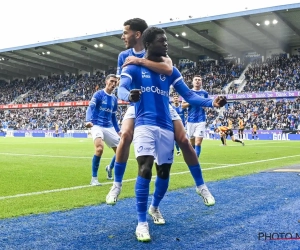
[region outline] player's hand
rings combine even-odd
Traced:
[[[224,96],[218,96],[214,99],[213,106],[216,107],[222,107],[227,104],[227,98]]]
[[[129,101],[132,102],[138,102],[140,100],[141,94],[141,90],[139,89],[132,89],[130,92],[129,97]]]
[[[128,56],[125,61],[123,65],[122,64],[122,68],[123,68],[130,64],[139,65],[140,63],[140,58],[133,56]]]
[[[89,128],[93,127],[93,123],[91,122],[86,122],[85,126],[88,128]]]

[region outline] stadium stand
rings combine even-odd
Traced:
[[[201,75],[203,79],[203,88],[211,95],[226,94],[229,102],[227,106],[219,110],[207,109],[207,126],[220,120],[225,126],[228,117],[236,119],[238,115],[243,117],[246,123],[246,128],[250,128],[255,121],[260,129],[284,129],[297,130],[299,125],[299,96],[296,91],[300,90],[300,42],[294,37],[300,35],[297,25],[297,15],[300,11],[298,7],[290,4],[288,13],[286,7],[278,8],[266,8],[265,11],[252,12],[251,20],[247,19],[242,12],[231,16],[242,25],[239,29],[233,24],[231,18],[220,16],[218,21],[214,21],[210,29],[203,29],[202,19],[188,20],[194,25],[175,23],[165,28],[169,41],[169,54],[172,58],[175,66],[179,68],[187,84],[191,87],[191,81],[194,75]],[[89,101],[95,91],[104,87],[104,79],[107,74],[114,73],[118,53],[124,48],[118,32],[112,36],[105,36],[100,39],[105,45],[100,54],[95,44],[100,41],[97,37],[70,42],[60,42],[56,44],[23,48],[14,52],[7,50],[1,51],[0,91],[0,107],[1,127],[16,129],[53,129],[55,122],[59,122],[61,130],[84,130],[83,116]],[[283,28],[274,24],[272,33],[266,29],[255,25],[255,18],[262,20],[268,17],[271,10],[275,18],[280,17],[280,22],[285,24],[285,44],[279,42],[284,38],[279,36],[279,31]],[[118,114],[118,119],[120,123],[127,104],[120,103]],[[262,96],[255,99],[251,94],[279,92],[278,96]],[[183,27],[189,33],[187,37],[181,36],[178,32],[178,27]],[[220,38],[216,34],[225,30],[227,33],[223,35],[222,43],[217,42]],[[46,57],[50,52],[56,64]],[[70,61],[61,60],[62,55]],[[74,48],[80,44],[80,51]],[[234,94],[248,94],[240,97]],[[248,36],[250,29],[252,36]],[[207,36],[209,32],[211,39]]]

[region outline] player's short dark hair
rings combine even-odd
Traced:
[[[201,75],[195,75],[194,74],[193,79],[196,77],[197,77],[202,79]]]
[[[145,20],[144,20],[140,18],[134,18],[130,19],[126,21],[125,21],[123,25],[125,26],[129,25],[130,26],[130,30],[135,31],[140,31],[143,35],[143,33],[148,27],[148,26]]]
[[[117,78],[119,78],[114,74],[110,74],[106,76],[105,81],[107,81],[110,77]]]
[[[147,43],[152,43],[155,39],[158,34],[165,34],[165,31],[163,29],[156,27],[150,27],[146,29],[142,35],[143,44],[146,50],[147,48]]]

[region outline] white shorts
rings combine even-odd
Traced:
[[[161,165],[166,163],[170,164],[173,163],[174,145],[174,133],[169,130],[163,129],[157,126],[142,125],[135,128],[133,142],[135,153],[136,158],[140,156],[150,155],[154,157],[157,165]]]
[[[135,119],[135,108],[134,106],[130,106],[127,110],[123,118],[123,121],[127,119]]]
[[[109,147],[117,147],[119,143],[120,139],[120,137],[113,127],[107,128],[96,125],[95,125],[91,128],[91,132],[93,140],[93,141],[97,138],[101,138],[106,144]]]
[[[174,108],[169,104],[169,109],[172,121],[177,120],[181,120],[180,116],[178,114]]]
[[[134,106],[130,106],[127,110],[123,118],[123,121],[127,119],[135,119],[136,115],[135,117],[135,110]],[[173,120],[181,120],[180,116],[178,114],[174,108],[169,104],[169,109],[172,121]]]
[[[187,123],[187,133],[189,138],[191,139],[197,137],[204,138],[205,136],[205,122],[194,123],[188,122]]]

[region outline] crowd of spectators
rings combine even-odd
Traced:
[[[244,120],[246,129],[249,129],[253,127],[253,124],[257,125],[258,129],[267,130],[300,130],[300,97],[294,100],[284,99],[278,101],[269,99],[270,100],[264,100],[242,101],[244,102],[237,101],[233,102],[223,114],[222,123],[226,126],[229,118],[233,121],[233,124],[236,129],[238,128],[238,118],[242,118]]]
[[[70,76],[64,75],[60,76],[56,75],[50,76],[46,78],[39,77],[35,79],[31,78],[24,80],[20,80],[16,79],[9,83],[2,81],[0,84],[0,104],[8,104],[12,103],[16,104],[35,103],[61,102],[64,101],[83,101],[90,100],[94,92],[105,87],[105,73],[97,72],[96,74],[89,76],[87,74],[76,76],[72,75]],[[207,61],[199,62],[197,67],[194,67],[193,64],[183,68],[183,76],[188,85],[191,86],[191,82],[194,75],[202,75],[203,79],[203,87],[211,94],[220,94],[224,86],[241,74],[244,66],[243,64],[236,64],[235,61],[222,60],[216,65],[215,61]],[[110,71],[106,71],[106,75],[110,73]]]
[[[26,109],[22,109],[0,110],[0,121],[1,119],[0,127],[3,131],[3,128],[7,129],[22,130],[55,130],[55,124],[58,124],[60,129],[64,131],[71,130],[85,130],[85,119],[86,111],[87,107],[68,107],[66,108],[55,108],[48,109],[38,108]],[[122,120],[127,109],[127,105],[123,105],[118,107],[117,115],[117,119],[120,125]]]
[[[238,118],[242,118],[244,120],[246,129],[251,129],[254,123],[257,125],[258,129],[267,130],[299,130],[300,126],[300,97],[294,100],[284,99],[278,101],[271,99],[267,100],[235,101],[224,111],[221,118],[217,109],[209,108],[206,109],[207,118],[206,122],[208,128],[217,119],[221,120],[222,124],[226,126],[229,117],[233,122],[234,128],[238,129]],[[2,122],[0,128],[6,127],[6,128],[18,130],[23,129],[36,130],[54,130],[55,124],[59,125],[60,129],[65,130],[85,130],[85,119],[86,107],[67,107],[69,108],[41,109],[24,109],[0,110],[0,119]],[[117,120],[120,125],[128,106],[126,105],[119,105],[117,113]]]
[[[216,64],[216,60],[210,60],[206,61],[202,61],[198,62],[196,67],[192,64],[187,65],[182,71],[182,74],[186,83],[191,87],[192,85],[192,80],[195,75],[202,75],[202,81],[203,87],[208,93],[212,95],[217,94],[224,94],[223,90],[225,86],[231,82],[239,77],[245,68],[244,63],[237,63],[236,60],[221,60]]]
[[[90,100],[94,92],[105,87],[105,73],[98,72],[91,76],[87,75],[71,76],[53,76],[46,78],[39,77],[35,79],[30,78],[25,81],[21,80],[15,80],[8,83],[0,80],[0,104],[19,103],[17,104],[32,103],[42,103],[53,102]],[[236,122],[238,117],[243,117],[246,123],[246,128],[251,128],[254,122],[261,129],[297,129],[299,125],[299,98],[293,101],[285,100],[280,101],[270,100],[260,100],[239,102],[235,101],[227,109],[223,114],[223,122],[226,126],[227,119],[231,118]],[[292,56],[288,59],[286,55],[276,55],[268,59],[263,63],[258,60],[254,60],[250,65],[245,73],[245,78],[247,82],[242,92],[284,91],[300,90],[300,56]],[[68,108],[44,109],[22,109],[0,110],[0,119],[2,123],[7,124],[9,128],[18,129],[53,129],[57,122],[60,128],[65,130],[74,129],[84,130],[84,122],[86,107],[70,107]],[[191,87],[192,79],[194,75],[201,75],[203,80],[203,88],[211,94],[222,94],[225,86],[233,80],[238,78],[245,69],[244,63],[237,63],[236,60],[228,60],[212,61],[208,60],[197,63],[197,66],[193,63],[178,66],[181,70],[186,83]],[[207,109],[207,125],[213,123],[219,116],[219,112],[214,109]],[[119,106],[117,117],[120,124],[127,108],[127,105]],[[105,72],[108,74],[113,72]]]
[[[246,84],[241,92],[260,92],[271,91],[275,92],[290,91],[300,90],[300,56],[296,55],[292,55],[289,59],[286,54],[283,55],[275,55],[267,59],[263,62],[260,60],[256,60],[252,62],[248,69],[245,73]]]

